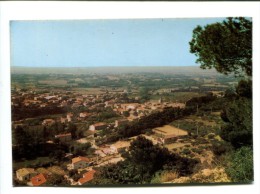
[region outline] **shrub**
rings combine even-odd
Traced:
[[[192,152],[188,149],[186,148],[182,150],[182,154],[183,154],[187,155],[191,153]]]
[[[228,174],[234,182],[252,182],[253,180],[253,151],[251,147],[241,147],[240,149],[236,151],[230,156],[231,164],[226,170]]]
[[[220,142],[213,142],[212,145],[212,150],[215,155],[219,156],[231,150],[232,149],[231,145],[223,141],[218,141]]]
[[[208,136],[209,139],[214,139],[215,135],[214,133],[209,133]]]
[[[178,174],[176,171],[165,171],[157,173],[156,173],[154,177],[151,181],[151,183],[163,183],[171,181],[177,178],[178,178],[179,175]]]

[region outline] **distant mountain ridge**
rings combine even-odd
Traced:
[[[11,73],[14,74],[96,74],[114,74],[137,73],[151,73],[174,74],[183,74],[187,75],[191,74],[200,75],[214,75],[219,74],[213,69],[202,70],[199,66],[132,66],[128,67],[124,66],[118,67],[119,66],[99,67],[45,67],[22,67],[14,66],[12,67],[11,68]]]

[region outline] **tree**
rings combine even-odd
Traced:
[[[199,58],[195,61],[200,64],[202,69],[210,68],[214,67],[217,71],[226,75],[232,73],[239,75],[243,74],[248,76],[252,76],[252,20],[240,17],[238,18],[228,18],[222,22],[218,22],[213,24],[206,25],[205,27],[197,26],[193,31],[193,36],[190,42],[190,52],[195,54]]]
[[[75,125],[76,124],[70,123],[68,125],[67,131],[71,133],[72,140],[73,139],[77,138],[76,137],[77,126]]]
[[[189,174],[193,173],[193,169],[197,162],[196,160],[185,158],[183,158],[178,155],[170,153],[168,149],[159,147],[158,145],[153,145],[152,141],[149,140],[142,136],[138,136],[131,144],[128,152],[123,155],[122,156],[126,159],[116,164],[107,165],[99,169],[95,176],[94,184],[136,184],[149,183],[152,179],[156,172],[163,170],[172,171],[178,171],[181,176],[185,176]]]
[[[139,91],[139,93],[141,100],[146,101],[148,101],[150,98],[149,89],[147,88],[141,88]]]
[[[231,161],[231,163],[226,170],[228,174],[234,182],[249,182],[253,181],[253,151],[251,147],[242,147],[230,155]]]
[[[50,158],[52,158],[58,161],[59,162],[63,160],[65,155],[65,151],[58,149],[56,150],[51,153],[50,152],[50,156],[49,154]]]
[[[26,158],[29,156],[31,156],[31,151],[30,151],[32,147],[31,142],[31,138],[32,138],[25,129],[21,126],[17,126],[12,129],[12,136],[13,140],[12,145],[13,143],[13,148],[12,153],[13,151],[13,157],[15,160],[21,158],[25,157]]]
[[[123,111],[123,116],[127,117],[131,116],[130,115],[129,111]]]
[[[246,80],[240,80],[240,82],[239,82],[237,87],[236,88],[236,93],[241,97],[245,97],[251,99],[252,99],[252,80],[250,79]]]
[[[163,165],[167,163],[171,156],[170,152],[165,148],[161,148],[157,145],[153,145],[152,141],[149,140],[142,136],[138,136],[137,139],[132,142],[129,149],[129,155],[127,158],[137,169],[140,175],[140,182],[142,183],[147,181],[151,179],[153,174],[157,171],[161,169],[162,169]]]
[[[221,138],[229,142],[236,148],[238,148],[242,146],[251,146],[252,144],[253,139],[252,128],[252,101],[251,99],[243,98],[242,97],[238,99],[229,103],[223,111],[221,115],[223,121],[225,122],[221,129],[220,134]]]
[[[49,186],[62,186],[69,185],[69,184],[66,180],[62,175],[54,174],[50,176],[47,181],[46,185]]]

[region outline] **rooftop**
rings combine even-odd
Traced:
[[[152,130],[156,133],[159,134],[160,134],[164,136],[169,136],[174,135],[178,136],[187,135],[187,132],[181,129],[177,128],[173,126],[167,125],[162,126],[164,127],[159,127]]]
[[[20,176],[24,176],[31,173],[36,173],[33,168],[24,168],[20,169],[16,171]]]
[[[45,183],[46,181],[46,179],[43,174],[38,174],[40,175],[37,175],[33,177],[32,177],[31,181],[33,186],[39,186]]]
[[[73,158],[72,161],[73,164],[78,162],[81,161],[90,162],[90,159],[85,157],[79,156],[80,157]]]
[[[117,147],[115,148],[120,148],[129,147],[130,145],[130,141],[117,141],[117,142],[111,145],[112,146]]]
[[[94,175],[96,171],[94,170],[92,170],[88,172],[83,175],[83,178],[80,178],[78,182],[81,184],[83,184],[87,182],[88,182],[94,178]]]

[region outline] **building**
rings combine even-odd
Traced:
[[[61,123],[67,123],[67,118],[65,117],[61,117],[60,120]]]
[[[107,155],[101,150],[95,150],[95,154],[103,158],[104,157]]]
[[[91,115],[91,113],[85,112],[81,112],[79,116],[81,118],[85,118]]]
[[[118,152],[114,149],[110,147],[112,146],[104,146],[106,147],[101,147],[100,150],[106,155],[111,155],[116,153]]]
[[[123,126],[129,123],[130,122],[126,119],[122,119],[120,120],[116,120],[115,123],[115,127]]]
[[[41,125],[50,126],[54,124],[55,124],[55,120],[51,119],[44,119],[42,123],[43,124]]]
[[[101,130],[107,128],[108,125],[106,123],[100,122],[101,123],[96,123],[92,125],[90,125],[89,129],[90,131]]]
[[[187,132],[181,129],[177,128],[173,126],[167,125],[162,126],[164,127],[160,127],[153,129],[153,131],[155,134],[155,135],[161,143],[170,143],[175,141],[180,137],[187,136],[188,134]]]
[[[31,178],[31,182],[33,186],[40,186],[45,184],[47,180],[46,180],[45,176],[41,173],[42,174],[39,174]]]
[[[63,143],[71,141],[72,137],[71,139],[71,133],[67,133],[65,134],[61,134],[55,135],[55,139],[57,139],[61,142]]]
[[[109,100],[111,101],[106,101],[105,103],[105,107],[109,107],[113,108],[115,103],[115,101],[113,100]]]
[[[70,122],[71,122],[73,118],[73,114],[72,113],[68,113],[67,116],[67,121]]]
[[[86,168],[89,164],[91,162],[89,158],[78,156],[80,157],[73,158],[72,161],[72,169],[77,169]]]
[[[81,185],[83,185],[87,183],[93,179],[94,177],[94,175],[96,171],[94,170],[92,170],[83,174],[83,178],[81,178],[78,180],[78,184]]]
[[[158,102],[160,105],[163,101],[161,96],[160,99],[159,98]]]
[[[135,110],[136,108],[140,106],[140,104],[138,103],[129,103],[131,104],[128,103],[126,104],[121,104],[121,107],[125,110],[123,111]]]
[[[46,100],[48,100],[56,98],[56,96],[48,96],[44,97]]]
[[[33,168],[23,168],[16,171],[16,176],[18,180],[23,181],[28,181],[33,177],[37,175],[37,174],[36,170],[35,172]]]
[[[120,153],[128,150],[130,146],[130,141],[117,141],[117,142],[111,145],[110,148],[116,153]]]

